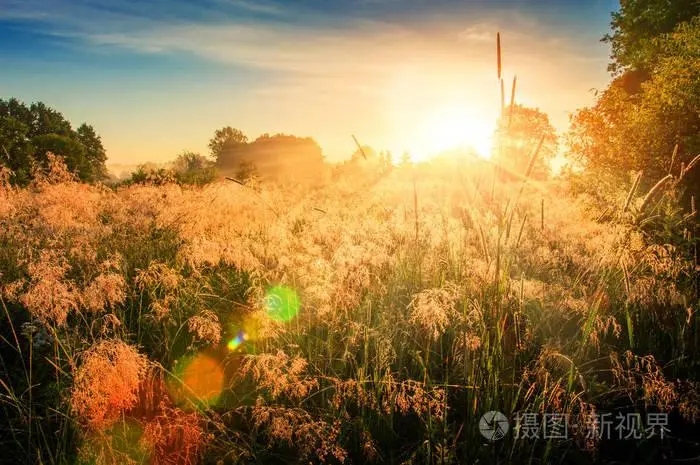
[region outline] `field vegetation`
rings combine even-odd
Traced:
[[[66,464],[228,464],[327,463],[446,464],[691,463],[700,457],[700,298],[697,241],[699,42],[697,11],[688,17],[671,7],[650,18],[642,0],[626,2],[613,19],[613,80],[590,107],[577,112],[563,142],[570,164],[555,176],[549,169],[561,143],[543,112],[517,104],[516,80],[508,106],[504,95],[491,158],[457,151],[419,162],[361,145],[348,162],[330,168],[313,139],[267,134],[253,141],[229,126],[217,131],[210,144],[212,158],[184,151],[169,168],[141,168],[126,181],[106,183],[104,148],[90,125],[73,131],[60,114],[38,103],[28,107],[16,100],[0,101],[0,143],[8,161],[0,165],[0,436],[2,454],[17,463]],[[479,420],[494,410],[511,419],[503,438],[485,437]],[[545,437],[532,415],[566,415],[566,435]],[[279,164],[287,148],[295,154]],[[503,85],[499,44],[498,77]]]

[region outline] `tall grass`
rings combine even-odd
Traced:
[[[637,195],[638,180],[618,193],[623,214],[603,216],[584,199],[571,195],[562,179],[532,186],[528,180],[542,141],[533,144],[531,162],[517,182],[501,182],[488,162],[459,165],[447,162],[398,167],[367,180],[352,174],[316,190],[288,189],[266,183],[253,189],[224,181],[201,187],[134,185],[111,190],[75,183],[58,159],[27,189],[0,186],[0,303],[3,309],[0,392],[5,420],[0,428],[3,449],[27,463],[507,463],[587,463],[661,456],[669,446],[662,440],[640,440],[613,454],[606,442],[586,435],[591,413],[602,412],[672,412],[674,440],[692,454],[696,445],[678,429],[698,419],[699,332],[695,288],[694,240],[682,232],[691,225],[677,203],[676,184],[666,180],[644,196]],[[566,440],[524,439],[518,427],[499,442],[487,442],[477,428],[482,414],[498,409],[512,419],[523,413],[568,413],[573,428]],[[278,317],[296,300],[302,304],[287,319]],[[502,86],[499,34],[498,76]],[[494,184],[485,189],[483,181],[493,176]]]

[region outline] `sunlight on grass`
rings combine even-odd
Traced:
[[[677,164],[674,156],[656,178],[639,171],[608,179],[603,172],[553,175],[549,168],[561,164],[556,135],[544,113],[506,101],[503,90],[500,116],[491,128],[474,110],[455,104],[426,109],[405,139],[412,152],[398,163],[385,153],[368,155],[356,137],[357,153],[348,163],[322,170],[305,183],[291,175],[276,180],[260,179],[249,165],[240,177],[205,178],[189,183],[167,171],[143,172],[129,182],[111,187],[80,183],[68,170],[64,159],[52,154],[25,187],[11,185],[9,169],[0,168],[0,302],[3,342],[0,390],[3,412],[11,422],[2,439],[18,450],[41,448],[41,463],[64,464],[78,451],[86,463],[221,464],[333,463],[445,464],[478,463],[595,463],[612,445],[591,428],[604,414],[646,417],[645,427],[663,427],[690,452],[699,448],[694,433],[700,416],[697,215],[695,195],[686,200],[683,181],[700,169],[700,156]],[[566,417],[567,438],[522,438],[521,415],[554,415]],[[669,444],[657,434],[614,446],[631,456],[663,457]],[[484,435],[496,418],[503,427],[498,437]],[[466,154],[453,148],[473,147],[481,157]],[[501,89],[501,50],[498,35],[498,72]],[[246,145],[242,132],[233,152]],[[202,161],[185,153],[181,161]],[[661,414],[673,422],[659,424]]]

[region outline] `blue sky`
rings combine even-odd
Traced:
[[[111,163],[134,163],[169,160],[184,149],[206,152],[207,141],[218,127],[229,125],[239,128],[253,138],[265,132],[282,132],[315,137],[331,161],[347,156],[353,150],[352,133],[376,148],[411,149],[412,135],[421,130],[425,114],[438,113],[440,108],[465,107],[482,132],[495,119],[498,97],[495,67],[495,33],[502,32],[504,77],[518,76],[517,101],[546,110],[557,129],[565,130],[569,114],[592,100],[590,89],[603,87],[607,81],[608,48],[598,40],[609,29],[610,13],[619,6],[614,1],[514,0],[491,1],[413,0],[299,0],[295,1],[209,0],[199,2],[116,0],[107,3],[94,0],[0,0],[0,98],[16,97],[27,102],[42,101],[59,110],[76,125],[87,120],[101,135]]]

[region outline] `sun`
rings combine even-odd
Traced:
[[[424,161],[445,151],[455,149],[473,149],[481,158],[489,158],[491,154],[491,147],[495,121],[473,109],[466,106],[454,105],[445,105],[427,113],[425,117],[418,125],[413,135],[409,150],[414,161]]]

